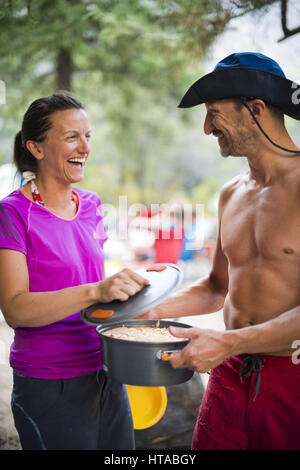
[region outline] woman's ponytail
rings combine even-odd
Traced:
[[[14,150],[13,161],[16,167],[18,172],[21,174],[26,171],[30,171],[36,173],[37,171],[37,161],[35,157],[29,152],[23,143],[22,136],[22,132],[20,131],[15,135],[14,146]]]

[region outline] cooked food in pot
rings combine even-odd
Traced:
[[[151,327],[142,326],[140,327],[129,327],[123,326],[121,327],[117,327],[103,332],[103,335],[119,339],[133,341],[149,342],[154,343],[183,341],[183,338],[177,338],[171,335],[167,328]]]

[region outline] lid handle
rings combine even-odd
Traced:
[[[92,312],[91,317],[98,319],[108,318],[114,315],[114,310],[109,310],[97,309]]]

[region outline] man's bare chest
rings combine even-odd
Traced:
[[[233,194],[223,211],[221,222],[221,241],[223,250],[231,264],[241,265],[257,258],[273,261],[284,261],[291,262],[300,261],[300,202],[297,193],[289,188],[274,190],[267,188],[260,191],[245,191],[240,190]]]

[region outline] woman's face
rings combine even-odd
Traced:
[[[52,124],[51,129],[47,132],[45,140],[37,145],[40,149],[39,166],[39,170],[45,175],[53,177],[69,184],[78,182],[82,180],[84,176],[84,167],[91,149],[90,142],[90,137],[91,133],[86,112],[82,109],[77,108],[54,112],[50,117]]]

